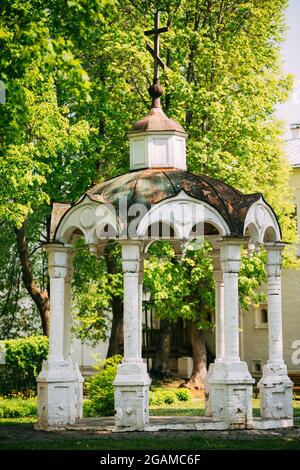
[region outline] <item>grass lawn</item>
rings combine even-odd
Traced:
[[[95,439],[81,437],[73,440],[66,440],[60,439],[48,441],[43,440],[39,441],[28,442],[0,443],[0,450],[96,450],[100,451],[115,450],[143,450],[147,451],[152,450],[166,450],[170,451],[175,450],[300,450],[300,445],[299,438],[265,439],[241,439],[229,440],[229,439],[202,437],[200,433],[197,437],[193,435],[189,436],[179,433],[178,437],[174,436],[170,437],[155,436],[117,439]]]
[[[299,432],[292,430],[273,432],[269,431],[252,434],[246,431],[200,432],[169,431],[150,433],[138,433],[134,432],[125,434],[107,433],[100,434],[96,432],[72,431],[61,433],[49,433],[33,430],[32,425],[37,420],[34,416],[24,418],[12,418],[0,419],[0,450],[96,450],[100,451],[113,450],[250,450],[300,450]],[[150,411],[151,416],[179,415],[192,416],[204,414],[204,400],[198,399],[189,402],[183,402],[171,405],[151,406]],[[294,412],[297,422],[300,417],[300,400],[294,402]],[[259,399],[253,401],[254,414],[257,415],[259,410]]]

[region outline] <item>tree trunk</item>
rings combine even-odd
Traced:
[[[35,281],[33,277],[32,265],[30,260],[28,248],[28,244],[26,232],[26,223],[24,222],[20,229],[16,228],[15,229],[18,251],[20,259],[22,270],[22,278],[25,286],[30,296],[34,302],[39,312],[41,320],[42,326],[43,334],[49,336],[50,318],[50,308],[49,295],[46,290],[42,290],[37,286]]]
[[[190,378],[184,386],[191,389],[204,390],[204,381],[206,377],[207,373],[207,354],[205,342],[203,336],[203,332],[197,328],[195,322],[191,322],[191,341],[193,353],[193,370]]]
[[[117,354],[122,354],[123,344],[123,340],[122,336],[123,330],[122,326],[123,324],[123,304],[122,300],[118,297],[114,297],[112,303],[112,312],[113,316],[112,318],[111,333],[109,341],[109,345],[107,354],[107,358],[111,357]]]
[[[112,301],[112,319],[111,332],[109,341],[109,345],[107,354],[107,358],[113,356],[117,354],[123,354],[123,299],[118,296],[113,296]],[[110,247],[106,249],[107,255],[106,261],[107,267],[107,272],[110,274],[115,274],[118,272],[116,262],[115,255],[114,251],[110,252]]]
[[[156,348],[156,353],[155,357],[154,364],[151,371],[151,375],[159,379],[165,379],[171,376],[171,372],[168,365],[170,353],[171,333],[171,322],[168,320],[160,320],[160,330]]]

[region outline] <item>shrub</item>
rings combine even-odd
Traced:
[[[174,391],[166,391],[164,394],[164,403],[168,405],[170,405],[176,402],[176,393],[175,395]]]
[[[89,416],[108,416],[114,414],[114,389],[113,384],[117,371],[117,366],[122,360],[122,356],[116,355],[105,360],[102,368],[96,375],[91,378],[88,384],[88,392],[89,402],[86,406],[85,410]]]
[[[176,395],[176,396],[179,401],[190,401],[191,399],[191,395],[189,390],[187,389],[179,389],[175,391]]]
[[[37,416],[37,402],[36,398],[0,398],[0,418],[14,418],[33,417]]]
[[[158,406],[164,404],[164,401],[163,390],[156,390],[154,391],[150,391],[149,396],[149,405],[153,405]]]
[[[93,406],[92,408],[91,400],[87,399],[83,401],[83,416],[86,417],[91,417],[95,416],[94,413]]]
[[[159,406],[164,404],[169,405],[173,404],[179,401],[191,401],[191,396],[189,390],[184,389],[180,390],[170,389],[161,389],[157,388],[150,391],[149,400],[149,404],[153,406]]]
[[[5,351],[5,364],[0,364],[0,395],[7,396],[12,396],[20,392],[24,395],[30,396],[36,393],[36,378],[42,367],[42,362],[47,358],[48,352],[48,338],[44,336],[31,336],[31,337],[7,340],[1,342]]]

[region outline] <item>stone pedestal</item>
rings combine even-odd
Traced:
[[[261,418],[266,419],[293,419],[293,414],[292,400],[293,398],[293,384],[287,374],[287,369],[285,365],[267,364],[263,368],[263,375],[258,385],[260,392],[260,408]]]
[[[115,392],[115,411],[116,409],[115,424],[116,428],[132,430],[144,430],[145,426],[149,424],[149,389],[151,382],[147,372],[147,368],[144,363],[130,364],[123,363],[118,366],[118,371],[117,376],[114,382]]]
[[[149,422],[149,389],[151,381],[147,371],[147,366],[143,363],[142,356],[142,337],[141,332],[142,324],[141,320],[142,314],[141,306],[142,284],[141,274],[143,270],[139,244],[127,242],[122,245],[122,264],[124,280],[124,358],[122,363],[118,367],[116,378],[114,382],[115,392],[115,425],[117,430],[144,430]]]
[[[242,362],[227,363],[225,362],[215,362],[212,373],[208,380],[210,391],[210,415],[214,418],[222,419],[226,421],[230,429],[247,429],[252,428],[252,389],[254,381],[249,372],[246,363]]]
[[[38,422],[35,428],[39,430],[47,430],[64,429],[69,424],[74,424],[76,416],[76,385],[74,379],[74,374],[73,365],[65,361],[58,363],[51,363],[44,361],[42,370],[37,379],[38,385]]]

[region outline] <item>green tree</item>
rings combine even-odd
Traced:
[[[8,1],[2,2],[0,9],[0,43],[1,47],[0,76],[6,87],[6,103],[0,107],[1,128],[0,133],[0,216],[2,220],[11,224],[11,233],[15,233],[24,285],[39,311],[44,333],[48,333],[49,323],[49,300],[48,289],[40,286],[35,275],[36,269],[34,263],[40,264],[42,256],[32,258],[31,253],[34,245],[38,242],[49,240],[50,215],[52,201],[59,197],[63,202],[66,198],[75,199],[86,189],[86,183],[90,184],[94,170],[93,163],[88,157],[89,142],[88,137],[93,132],[86,119],[72,114],[71,105],[74,100],[89,100],[89,79],[79,61],[72,52],[72,34],[84,36],[92,17],[100,23],[104,21],[101,11],[106,2],[69,2],[67,8],[64,2]],[[77,17],[81,9],[90,13],[82,15],[82,21],[78,21]],[[84,168],[85,179],[77,175],[79,168]],[[60,20],[64,9],[64,21]],[[76,28],[70,27],[76,23]]]

